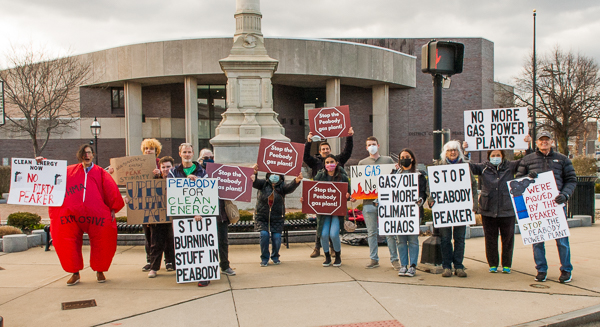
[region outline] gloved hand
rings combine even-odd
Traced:
[[[434,207],[433,206],[435,205],[435,200],[431,200],[429,204],[429,207],[430,209]]]
[[[562,204],[567,202],[567,196],[561,193],[562,194],[560,194],[554,199],[557,204]]]
[[[529,177],[534,179],[538,177],[538,173],[534,171],[530,171],[528,175]]]
[[[424,204],[424,200],[421,198],[419,198],[418,201],[415,202],[416,205],[420,207],[421,206]]]

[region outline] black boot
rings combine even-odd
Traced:
[[[325,267],[327,267],[331,265],[331,257],[329,252],[324,252],[325,256],[325,260],[322,265]]]
[[[341,250],[339,251],[335,251],[335,256],[336,254],[335,260],[333,264],[334,267],[338,267],[341,266],[342,261],[341,260]]]

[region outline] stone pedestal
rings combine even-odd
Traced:
[[[15,234],[13,235],[5,235],[3,238],[3,252],[7,253],[20,252],[28,250],[28,244],[27,235],[23,234]]]

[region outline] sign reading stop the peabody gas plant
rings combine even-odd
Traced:
[[[233,166],[211,163],[207,163],[206,168],[207,176],[211,178],[215,178],[219,179],[219,189],[218,193],[220,199],[227,200],[247,202],[251,202],[252,190],[252,182],[251,177],[254,173],[253,168],[245,167]]]
[[[308,114],[310,130],[313,135],[317,135],[323,138],[329,138],[344,137],[349,135],[348,132],[351,126],[349,108],[348,104],[343,106],[312,109],[308,110]]]
[[[259,171],[267,172],[285,175],[298,176],[301,170],[304,150],[304,144],[266,139],[262,138],[260,142],[259,151],[257,161]]]
[[[345,216],[347,212],[347,206],[346,195],[348,192],[348,187],[347,183],[327,182],[303,181],[302,195],[304,200],[302,204],[302,212],[304,213],[324,215]]]

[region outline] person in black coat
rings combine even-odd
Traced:
[[[267,173],[265,179],[258,179],[258,165],[254,165],[254,176],[253,187],[258,190],[254,220],[255,220],[255,229],[260,231],[261,267],[266,267],[270,257],[275,265],[280,264],[279,251],[281,244],[281,234],[283,230],[285,218],[285,195],[293,193],[300,184],[302,177],[302,172],[292,181],[285,183],[283,175]],[[269,254],[269,239],[271,240],[272,246],[272,250]]]

